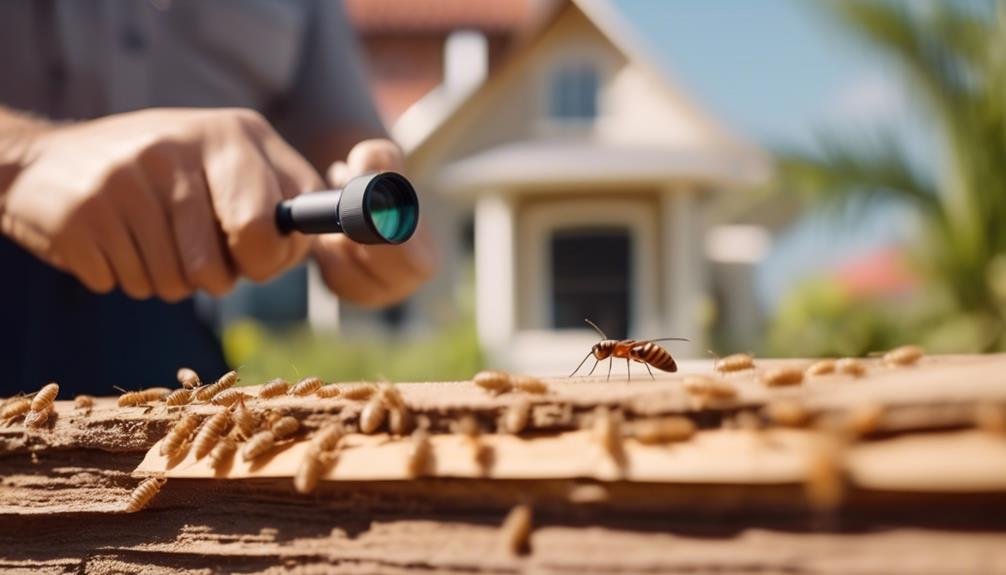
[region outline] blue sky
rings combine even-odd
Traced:
[[[920,141],[901,82],[887,62],[836,25],[818,3],[806,0],[615,0],[680,86],[723,123],[767,148],[812,146],[818,132],[836,129],[848,134],[882,125],[892,126],[907,140]],[[895,208],[877,209],[850,228],[820,216],[809,216],[778,235],[774,250],[759,270],[757,282],[761,302],[770,307],[799,279],[823,272],[834,264],[904,237],[911,221]]]
[[[624,13],[643,35],[645,41],[684,88],[727,124],[767,145],[811,142],[815,131],[827,126],[868,123],[901,111],[904,103],[899,86],[877,54],[857,43],[830,20],[827,13],[814,2],[803,0],[617,0]]]

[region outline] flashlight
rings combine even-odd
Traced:
[[[363,175],[353,179],[341,190],[330,190],[307,193],[282,202],[276,208],[276,226],[284,234],[296,231],[309,234],[344,233],[353,241],[364,244],[400,244],[409,239],[415,231],[418,221],[418,200],[414,189],[408,180],[400,174],[392,172],[379,172]]]

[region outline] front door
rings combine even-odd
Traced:
[[[620,339],[627,337],[629,326],[632,267],[632,239],[627,228],[578,228],[554,231],[551,240],[552,325],[555,329],[585,328],[584,318],[592,319],[610,338]]]

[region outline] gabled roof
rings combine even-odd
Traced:
[[[551,27],[571,10],[578,10],[609,42],[646,75],[656,80],[655,84],[661,87],[669,101],[688,114],[689,118],[700,128],[704,139],[716,149],[729,156],[732,163],[740,162],[749,166],[744,175],[754,176],[737,178],[748,184],[763,181],[769,170],[770,160],[760,149],[726,128],[706,113],[679,89],[664,67],[658,64],[630,24],[609,0],[564,0],[564,4],[525,36],[506,61],[489,79],[470,94],[450,94],[438,89],[406,111],[393,129],[393,133],[409,156],[417,156],[475,111],[481,101],[501,89],[538,45],[540,39],[547,34]]]

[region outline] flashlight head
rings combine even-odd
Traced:
[[[276,211],[276,225],[282,233],[294,231],[313,234],[332,233],[344,233],[353,241],[365,244],[400,244],[412,237],[418,223],[418,198],[411,184],[402,175],[392,172],[378,172],[357,177],[350,181],[343,190],[333,190],[308,193],[280,203]]]
[[[338,207],[338,213],[342,231],[354,241],[366,244],[399,244],[409,239],[415,231],[418,221],[418,200],[415,191],[409,182],[402,175],[392,172],[379,172],[358,177],[350,181],[343,190]]]

